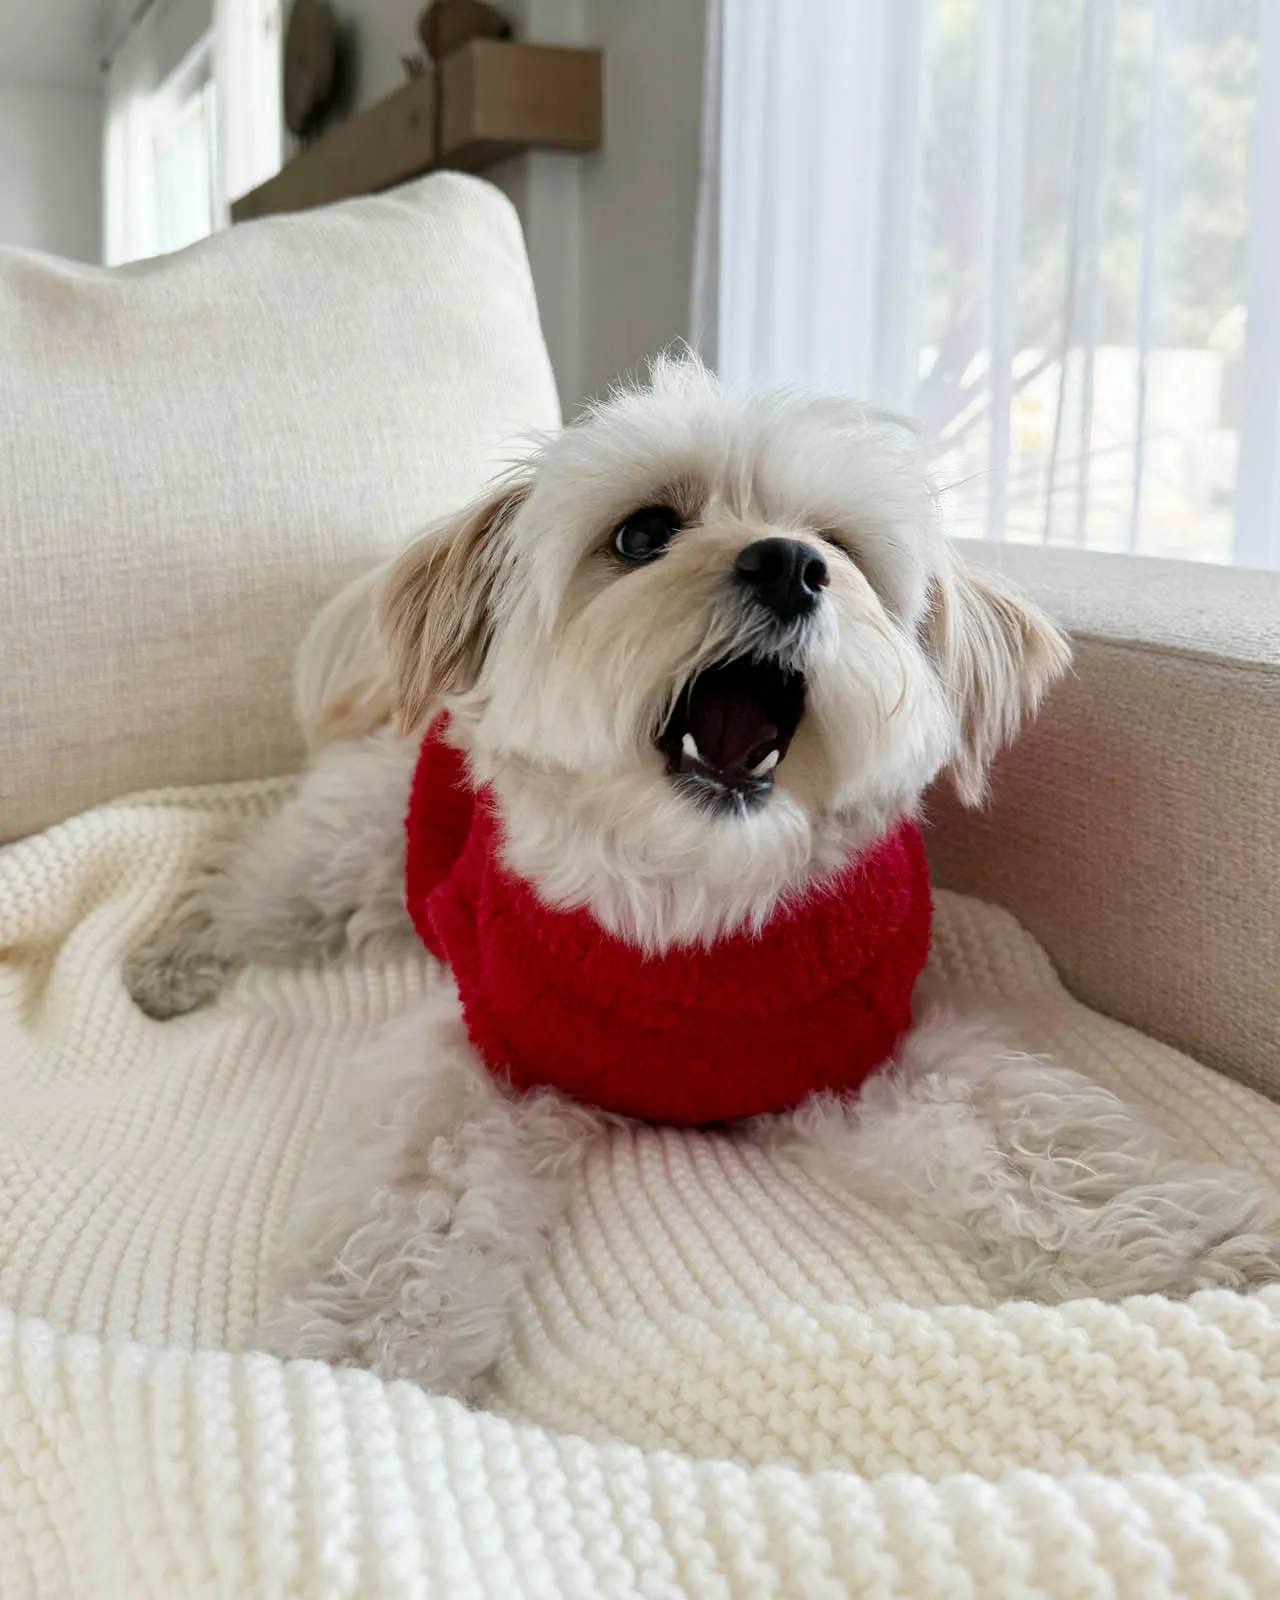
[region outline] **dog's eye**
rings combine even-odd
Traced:
[[[621,523],[614,534],[613,546],[617,554],[626,562],[637,565],[647,563],[662,555],[671,538],[682,527],[682,520],[678,511],[666,506],[652,506],[636,511]]]

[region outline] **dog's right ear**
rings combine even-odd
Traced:
[[[390,571],[378,610],[392,670],[394,719],[399,732],[406,734],[421,726],[443,695],[469,689],[478,674],[491,634],[491,599],[501,564],[503,530],[528,493],[528,482],[505,485],[462,512],[433,526],[403,554]]]

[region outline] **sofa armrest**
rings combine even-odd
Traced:
[[[1073,634],[1075,674],[1053,691],[1039,720],[996,765],[992,800],[982,814],[966,813],[941,789],[931,798],[931,855],[938,883],[1005,905],[1043,944],[1078,998],[1280,1099],[1280,574],[1030,547],[965,544],[970,559],[997,568],[1022,585]]]

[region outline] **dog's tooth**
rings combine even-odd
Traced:
[[[686,732],[683,737],[681,747],[684,754],[693,760],[702,761],[701,754],[692,733]]]
[[[756,767],[751,770],[751,776],[757,778],[763,778],[777,765],[780,758],[778,749],[774,748],[768,753]]]

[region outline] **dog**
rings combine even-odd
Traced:
[[[491,811],[504,872],[543,907],[648,962],[711,960],[726,943],[745,949],[914,822],[930,784],[946,773],[966,806],[982,803],[990,765],[1068,666],[1068,645],[1051,621],[1001,578],[971,568],[945,538],[918,439],[901,421],[846,400],[791,393],[733,395],[693,358],[667,359],[532,453],[472,506],[432,528],[391,566],[358,579],[320,614],[299,654],[297,709],[314,756],[292,799],[247,838],[227,841],[190,881],[162,929],[127,961],[126,984],[145,1011],[164,1018],[210,1002],[238,963],[394,953],[416,937],[406,898],[406,811],[432,737]],[[920,984],[911,1024],[854,1094],[827,1080],[798,1105],[768,1104],[743,1127],[971,1255],[999,1293],[1045,1300],[1247,1286],[1280,1276],[1280,1200],[1254,1177],[1183,1157],[1140,1112],[1073,1070],[1010,1047],[997,1023],[967,1014]],[[270,1311],[251,1342],[279,1354],[356,1365],[464,1398],[502,1351],[510,1295],[538,1256],[584,1150],[621,1112],[531,1081],[518,1093],[476,1053],[455,988],[445,983],[389,1026],[353,1067],[284,1232]]]

